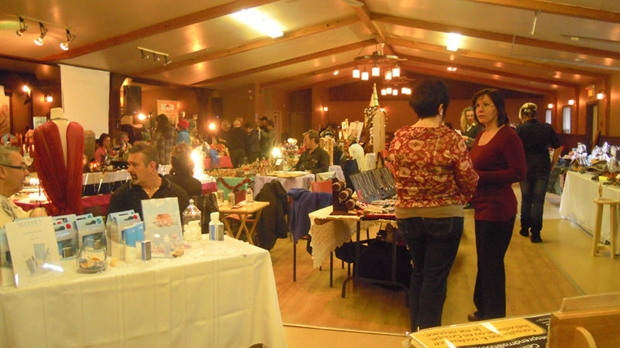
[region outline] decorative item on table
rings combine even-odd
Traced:
[[[78,234],[78,242],[80,249],[77,260],[78,271],[89,273],[94,273],[102,271],[107,267],[106,234],[105,226],[102,217],[98,216],[84,219],[76,220],[76,227]]]
[[[176,197],[145,200],[141,201],[143,211],[145,227],[145,239],[150,240],[152,244],[151,248],[153,257],[166,257],[173,256],[175,257],[183,255],[183,237],[181,225],[181,219],[179,211],[178,200]]]
[[[122,260],[125,256],[125,243],[122,232],[126,226],[131,226],[136,223],[141,221],[140,216],[132,210],[110,213],[106,221],[106,246],[108,250],[108,255],[117,260]]]
[[[6,224],[5,229],[8,248],[11,252],[11,260],[13,271],[10,279],[11,271],[5,267],[1,267],[3,286],[13,283],[18,287],[60,276],[64,271],[60,262],[60,257],[55,251],[57,246],[51,217],[34,218],[20,219]],[[2,250],[3,256],[7,250]]]
[[[354,210],[356,206],[357,199],[353,196],[353,192],[351,188],[347,188],[345,181],[334,178],[332,181],[333,205],[333,210],[332,214],[337,215],[343,215],[350,214],[350,211]]]
[[[75,257],[79,248],[77,230],[75,223],[77,216],[73,214],[54,217],[53,221],[57,244],[58,248],[57,248],[60,258],[68,258]]]
[[[194,200],[190,199],[188,207],[184,211],[182,215],[183,221],[183,237],[185,241],[197,241],[201,240],[201,222],[202,214],[200,210],[194,205]]]

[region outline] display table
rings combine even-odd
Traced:
[[[262,213],[262,210],[270,204],[269,202],[255,201],[250,204],[244,204],[243,206],[236,208],[230,205],[228,201],[226,201],[219,206],[220,218],[224,223],[227,233],[237,239],[241,238],[241,233],[245,232],[247,240],[250,244],[254,244],[252,238],[257,225]],[[239,219],[240,225],[236,232],[232,230],[230,223],[227,218],[229,215]],[[248,226],[248,220],[251,214],[255,214],[250,226]]]
[[[237,188],[237,190],[246,190],[248,186],[247,184],[240,185],[240,183],[247,179],[244,177],[218,177],[216,180],[217,189],[223,191],[224,198],[226,199],[227,195],[232,191],[229,187]]]
[[[335,177],[336,178],[343,181],[345,180],[344,174],[340,165],[331,165],[328,170],[327,172],[319,173],[316,174],[316,181],[321,181],[330,180]]]
[[[260,342],[270,348],[286,347],[270,255],[267,251],[227,237],[223,242],[199,242],[182,257],[177,259],[154,259],[146,263],[142,261],[109,268],[104,272],[96,274],[80,274],[75,269],[75,260],[64,261],[65,273],[62,277],[21,288],[7,287],[0,289],[0,319],[2,347],[249,347]]]
[[[315,179],[315,175],[311,173],[307,173],[296,177],[286,177],[270,176],[256,175],[255,180],[253,192],[255,196],[258,194],[264,185],[274,180],[279,181],[287,192],[294,188],[300,188],[309,189],[312,183]]]
[[[563,193],[561,198],[560,211],[561,216],[571,220],[590,233],[593,233],[596,215],[596,204],[592,201],[599,196],[599,182],[591,180],[592,174],[587,173],[583,174],[573,171],[569,171],[566,176]],[[602,241],[609,240],[610,234],[610,214],[609,209],[604,209],[602,221],[601,238]],[[620,200],[620,188],[606,185],[602,185],[602,197],[614,200]]]

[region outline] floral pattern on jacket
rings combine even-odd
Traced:
[[[458,205],[467,203],[475,191],[478,180],[478,176],[474,170],[466,145],[459,134],[444,126],[433,128],[406,126],[396,131],[389,151],[393,164],[393,172],[396,183],[397,198],[396,207],[403,208],[436,207],[450,205]]]

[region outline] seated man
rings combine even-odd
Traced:
[[[39,207],[35,208],[27,212],[13,203],[9,198],[11,196],[22,190],[25,177],[29,174],[27,167],[23,160],[18,148],[4,145],[0,145],[0,228],[4,228],[5,224],[21,218],[47,216],[46,209]]]
[[[177,197],[181,216],[183,211],[188,207],[190,198],[184,189],[158,174],[158,151],[153,147],[144,143],[139,143],[129,149],[128,162],[128,172],[131,177],[131,181],[122,185],[111,196],[108,212],[111,213],[133,209],[135,212],[139,213],[143,221],[142,207],[141,201],[146,199],[157,198]]]
[[[308,130],[304,135],[304,145],[306,149],[293,169],[303,171],[308,171],[314,174],[328,171],[330,161],[329,158],[329,154],[319,146],[320,140],[318,132],[314,130]]]

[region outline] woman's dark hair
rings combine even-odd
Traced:
[[[422,80],[416,84],[409,102],[410,107],[415,111],[419,118],[423,118],[432,117],[437,115],[439,106],[443,104],[444,116],[447,110],[449,103],[449,95],[447,86],[442,80],[432,78]]]
[[[497,127],[504,125],[509,124],[509,120],[505,108],[505,102],[503,97],[497,89],[491,88],[487,88],[479,91],[474,94],[472,98],[472,105],[474,109],[474,116],[477,123],[479,122],[476,112],[476,101],[480,98],[485,95],[491,99],[497,110],[498,115],[497,118]]]
[[[106,138],[110,138],[110,135],[107,133],[102,133],[99,137],[97,141],[98,146],[103,146],[103,144]]]
[[[159,114],[156,118],[156,132],[157,132],[161,134],[166,138],[172,138],[174,135],[174,130],[168,118],[165,114]]]
[[[182,142],[174,147],[171,156],[171,168],[170,173],[173,175],[193,175],[194,164],[191,157],[192,150],[186,143]]]

